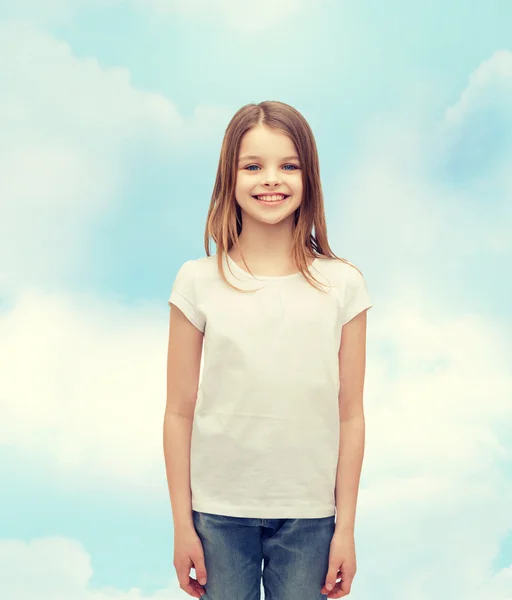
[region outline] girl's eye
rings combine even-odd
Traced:
[[[298,170],[296,169],[300,168],[295,165],[291,164],[283,165],[286,167],[288,166],[293,167],[293,170]],[[251,167],[258,167],[259,169],[258,165],[250,165],[246,167],[245,168],[245,169],[249,170],[253,170],[249,168]]]

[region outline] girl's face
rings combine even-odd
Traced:
[[[293,223],[294,213],[301,203],[303,188],[301,167],[294,144],[288,136],[280,131],[274,130],[264,125],[255,127],[246,133],[242,140],[238,159],[235,198],[241,208],[243,223],[248,217],[261,223],[276,224],[288,219]],[[283,201],[271,202],[260,202],[255,196],[269,193],[288,196]],[[269,195],[269,200],[275,200]]]

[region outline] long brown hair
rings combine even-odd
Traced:
[[[301,113],[291,106],[277,101],[265,101],[258,104],[250,103],[239,109],[228,124],[222,144],[216,178],[208,212],[204,239],[206,255],[210,256],[210,236],[217,245],[217,260],[219,272],[223,280],[231,287],[239,292],[256,291],[239,289],[228,282],[223,269],[222,256],[238,244],[239,236],[242,230],[242,216],[240,207],[235,199],[235,190],[238,158],[242,137],[255,126],[264,125],[277,129],[288,135],[295,145],[301,165],[303,189],[303,196],[301,204],[295,212],[292,248],[292,256],[300,272],[312,286],[324,291],[313,282],[320,283],[316,278],[312,277],[308,268],[307,255],[337,259],[357,268],[346,260],[335,255],[328,244],[323,195],[321,185],[317,147],[311,128]]]

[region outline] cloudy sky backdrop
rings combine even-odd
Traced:
[[[0,597],[5,600],[171,600],[184,598],[173,569],[173,528],[163,461],[162,438],[169,294],[177,270],[186,260],[203,256],[202,236],[224,130],[235,111],[248,102],[279,100],[292,104],[308,118],[318,143],[330,241],[335,252],[361,268],[376,307],[369,313],[366,392],[367,444],[357,519],[358,572],[351,595],[355,600],[512,600],[512,275],[512,7],[507,0],[410,1],[260,0],[254,4],[225,0],[4,0],[0,6]]]

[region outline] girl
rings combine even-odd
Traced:
[[[328,245],[316,142],[304,117],[292,107],[277,101],[243,106],[230,121],[225,134],[205,232],[206,257],[184,262],[176,277],[169,300],[170,308],[166,410],[164,425],[164,452],[174,524],[174,564],[181,588],[191,596],[211,600],[259,600],[262,583],[267,600],[317,600],[326,596],[337,599],[349,593],[356,568],[354,524],[364,444],[363,392],[366,348],[366,310],[372,306],[361,272],[349,262],[335,256]],[[217,254],[210,256],[209,237],[216,242]],[[188,574],[193,566],[197,580]]]

